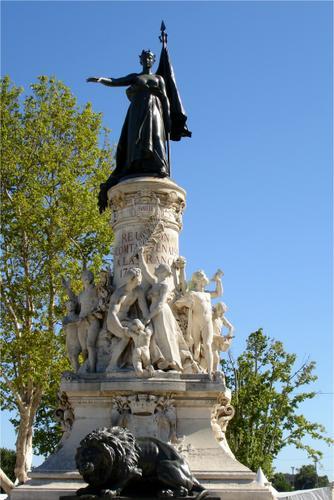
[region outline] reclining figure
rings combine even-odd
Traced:
[[[136,438],[126,429],[119,427],[97,429],[86,436],[81,442],[76,454],[76,464],[79,471],[88,486],[77,491],[77,496],[92,495],[92,498],[112,498],[119,495],[137,498],[141,496],[168,497],[187,496],[197,492],[196,499],[204,499],[208,494],[192,474],[184,458],[170,445],[155,438],[147,437]]]

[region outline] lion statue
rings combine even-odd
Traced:
[[[77,491],[77,496],[92,495],[88,498],[112,498],[121,494],[126,496],[138,498],[142,496],[155,496],[159,498],[192,495],[198,493],[196,499],[206,498],[207,493],[192,474],[184,458],[170,445],[151,437],[135,438],[127,429],[118,427],[95,429],[81,441],[75,457],[77,468],[88,486]]]

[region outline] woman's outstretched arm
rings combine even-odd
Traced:
[[[87,82],[96,83],[100,83],[107,86],[127,86],[132,84],[134,80],[137,75],[137,73],[133,73],[126,76],[118,78],[104,77],[90,77],[86,79]]]

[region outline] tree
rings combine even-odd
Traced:
[[[3,407],[18,412],[15,474],[20,483],[26,480],[32,454],[33,423],[42,398],[55,388],[54,381],[60,380],[61,372],[69,366],[64,351],[64,340],[60,330],[60,320],[63,314],[61,277],[79,278],[81,269],[87,266],[94,271],[102,265],[102,257],[109,253],[112,236],[109,227],[107,214],[99,215],[96,202],[99,185],[110,172],[112,159],[106,131],[102,127],[100,114],[94,113],[89,103],[80,108],[70,91],[62,82],[42,75],[31,87],[32,93],[23,99],[22,90],[11,84],[8,76],[1,81],[1,99],[2,209],[3,224],[2,243],[3,254],[2,267],[2,303],[3,307],[2,328],[2,378],[1,391]],[[104,132],[104,146],[99,145]]]
[[[320,458],[323,454],[303,442],[304,437],[308,435],[315,439],[320,439],[330,444],[332,440],[324,436],[325,430],[322,425],[310,422],[302,415],[297,414],[299,404],[308,399],[312,399],[316,395],[313,391],[305,392],[300,388],[316,380],[314,373],[315,363],[307,361],[295,370],[296,355],[287,353],[284,349],[282,342],[271,339],[260,329],[248,336],[246,350],[234,363],[231,356],[229,361],[221,361],[226,378],[227,386],[231,388],[233,394],[232,401],[236,412],[227,429],[227,439],[232,450],[240,461],[255,472],[260,466],[268,477],[272,476],[272,462],[282,448],[288,444],[307,451],[308,455],[314,459]]]
[[[33,429],[33,443],[32,441],[33,452],[37,455],[41,455],[45,457],[55,452],[57,449],[63,433],[63,431],[60,423],[55,416],[56,410],[59,406],[58,394],[60,379],[51,381],[48,390],[43,395],[35,417]],[[11,418],[11,422],[17,429],[20,420],[16,418]]]
[[[324,487],[329,485],[329,481],[327,476],[318,476],[315,465],[303,465],[299,470],[295,477],[295,489],[297,490],[310,489],[320,487]]]
[[[272,485],[277,491],[281,492],[288,491],[292,491],[293,489],[292,485],[288,480],[286,476],[286,474],[279,472],[274,474],[271,480]]]

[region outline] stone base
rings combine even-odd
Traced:
[[[91,495],[84,495],[79,497],[75,495],[71,495],[69,496],[61,496],[58,500],[110,500],[110,496],[105,495],[101,496]],[[177,497],[171,497],[175,500],[196,500],[196,494],[195,496]],[[116,500],[137,500],[133,497],[116,496],[118,497],[112,497]],[[220,497],[209,495],[210,496],[205,496],[205,500],[220,500]],[[163,497],[140,497],[140,500],[156,500]]]
[[[246,474],[247,479],[253,480],[256,476],[248,468],[237,462],[224,439],[220,443],[215,439],[211,425],[211,417],[212,409],[222,395],[229,401],[230,392],[221,380],[213,383],[205,374],[185,375],[169,372],[156,374],[153,378],[141,379],[135,376],[133,372],[120,372],[107,374],[95,374],[70,377],[62,380],[61,389],[66,393],[75,417],[72,429],[67,439],[63,441],[62,447],[31,473],[31,477],[38,478],[41,473],[67,473],[75,471],[75,452],[81,440],[94,429],[116,425],[126,426],[136,437],[143,436],[156,437],[164,441],[170,441],[184,455],[196,477],[199,473],[202,479],[215,479],[222,471]],[[172,398],[173,406],[170,410],[174,415],[176,429],[172,440],[170,434],[170,422],[167,417],[159,424],[157,424],[156,404],[153,400]],[[138,395],[148,399],[140,402],[123,415],[118,415],[114,404],[116,398],[127,399]]]
[[[77,500],[80,498],[75,496],[75,492],[80,488],[86,485],[80,478],[78,473],[76,473],[76,479],[71,478],[71,475],[66,476],[64,473],[62,479],[54,479],[49,475],[39,479],[32,479],[23,485],[17,487],[12,490],[10,495],[10,499],[21,500],[59,500],[61,497],[71,495]]]
[[[10,497],[13,500],[58,500],[63,499],[70,500],[84,500],[86,497],[79,497],[75,495],[75,491],[80,488],[86,486],[83,481],[60,480],[56,481],[45,478],[44,481],[33,480],[12,490]],[[202,483],[210,492],[210,496],[205,500],[274,500],[272,493],[267,489],[252,481],[248,482],[241,479],[231,477],[229,481],[218,484],[218,482]],[[120,500],[131,500],[124,497],[114,497]],[[194,497],[183,497],[182,500],[190,499],[194,500]],[[139,500],[152,500],[147,498],[142,498]]]
[[[215,437],[211,425],[212,409],[219,401],[230,401],[230,393],[221,379],[214,382],[210,381],[207,375],[185,375],[174,373],[156,373],[153,378],[141,379],[130,373],[119,372],[110,374],[94,374],[82,376],[69,376],[62,380],[61,390],[65,392],[75,415],[75,419],[71,431],[58,451],[30,474],[32,479],[27,483],[14,489],[11,494],[11,500],[56,500],[67,495],[72,498],[76,490],[85,486],[75,467],[75,452],[81,440],[94,429],[122,424],[115,420],[115,415],[123,419],[122,425],[126,425],[135,436],[154,436],[168,442],[173,420],[176,424],[173,444],[186,459],[192,472],[199,481],[212,495],[225,500],[272,500],[273,496],[267,488],[261,486],[255,481],[256,475],[235,459],[222,432],[219,442]],[[172,403],[170,409],[173,417],[168,421],[168,411],[161,421],[161,426],[157,425],[156,401],[169,396]],[[114,402],[117,397],[124,401],[138,396],[142,398],[129,407],[124,417],[116,412]]]

